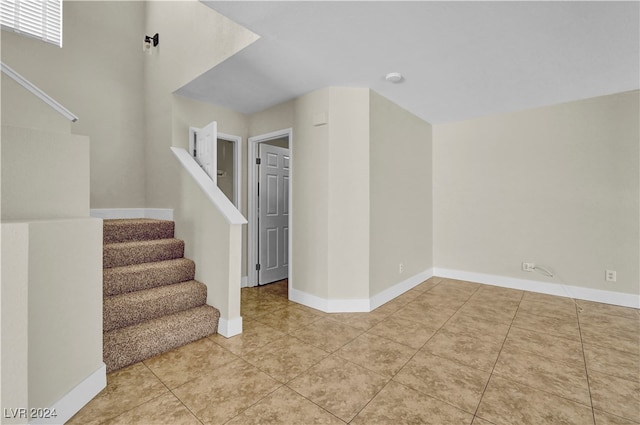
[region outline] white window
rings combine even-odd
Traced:
[[[1,3],[0,14],[2,29],[12,31],[33,37],[56,45],[62,48],[62,0],[0,0]]]

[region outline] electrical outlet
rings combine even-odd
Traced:
[[[535,265],[536,264],[532,263],[523,262],[522,265],[522,270],[525,271],[530,272],[534,271]]]
[[[399,263],[399,272],[401,275],[404,271],[404,265],[403,263]]]
[[[611,282],[616,282],[616,278],[617,278],[615,270],[606,270],[605,273],[605,277],[606,281]]]

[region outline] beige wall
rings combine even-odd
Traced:
[[[246,115],[218,106],[189,99],[175,94],[172,100],[172,146],[188,149],[188,142],[189,126],[200,128],[213,121],[218,122],[218,131],[237,136],[242,137],[241,180],[241,212],[246,218],[247,214],[247,180],[246,176],[247,152],[247,143],[249,119]],[[242,226],[242,275],[246,276],[246,265],[247,251],[246,236],[247,226]]]
[[[79,117],[78,122],[71,125],[72,133],[88,135],[91,139],[91,208],[128,207],[139,207],[145,204],[144,158],[145,154],[144,142],[143,65],[142,43],[145,2],[71,1],[64,4],[63,48],[5,31],[1,33],[2,60]],[[7,100],[3,91],[3,104]]]
[[[326,202],[328,210],[328,273],[329,299],[369,299],[369,224],[370,218],[369,187],[369,89],[332,87],[329,89],[328,128],[329,133],[327,173],[312,176],[328,184],[327,200],[318,199],[314,202]],[[294,170],[302,172],[307,172],[303,169],[294,162]],[[307,189],[303,186],[294,191],[294,196]]]
[[[313,126],[313,115],[321,111],[328,111],[330,103],[330,89],[326,88],[302,96],[295,101],[295,122],[293,130],[292,161],[291,176],[293,188],[292,194],[293,202],[291,211],[292,223],[292,237],[293,263],[290,269],[291,279],[294,289],[325,299],[329,297],[328,279],[329,262],[329,227],[328,210],[329,188],[327,182],[329,167],[329,130],[327,125],[321,126]]]
[[[179,205],[179,178],[178,165],[170,151],[170,146],[187,147],[188,131],[184,133],[172,128],[175,97],[172,93],[182,86],[256,40],[257,36],[199,2],[191,1],[155,1],[146,3],[146,29],[148,34],[160,33],[160,47],[153,55],[144,57],[144,106],[147,139],[145,147],[146,185],[146,207],[169,208]],[[229,121],[214,117],[206,120],[204,124],[216,120],[220,123],[219,131],[243,136],[234,125],[227,127]],[[188,125],[199,125],[183,115],[188,130]],[[240,127],[246,132],[246,123]],[[184,140],[185,145],[179,144],[179,140]]]
[[[29,407],[47,407],[59,400],[102,365],[102,219],[81,219],[33,222],[29,223]],[[65,248],[60,249],[62,240]]]
[[[370,282],[372,295],[378,294],[393,285],[433,267],[432,190],[432,154],[431,125],[378,94],[371,91],[370,114],[370,190]],[[404,267],[403,273],[398,272],[400,262]]]
[[[466,271],[572,285],[595,289],[638,294],[640,277],[639,264],[639,92],[635,91],[519,112],[434,126],[434,263],[439,268]],[[555,271],[556,277],[552,279],[519,270],[523,261],[546,266]],[[604,282],[605,269],[617,270],[617,283]]]
[[[84,136],[54,133],[2,125],[2,173],[1,188],[2,192],[1,215],[2,219],[21,219],[75,217],[89,216],[89,139]]]

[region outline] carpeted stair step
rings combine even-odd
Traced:
[[[125,266],[109,268],[103,270],[103,294],[105,297],[167,285],[193,280],[195,276],[195,263],[191,260],[184,258],[175,259],[157,262],[137,264]]]
[[[194,341],[217,332],[218,322],[220,314],[218,310],[208,305],[198,307],[131,326],[103,333],[103,356],[108,372],[116,370]]]
[[[105,244],[112,243],[158,239],[169,239],[174,237],[174,222],[165,220],[138,218],[136,219],[116,219],[103,221],[103,239]]]
[[[140,323],[163,316],[194,308],[206,304],[207,288],[203,283],[193,280],[185,282],[113,296],[105,297],[103,301],[103,331],[106,332]]]
[[[152,240],[112,243],[103,245],[103,267],[108,268],[125,266],[135,264],[169,260],[182,258],[184,254],[184,241],[176,239],[159,239],[157,240]]]

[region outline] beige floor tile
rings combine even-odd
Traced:
[[[583,365],[572,365],[555,361],[513,348],[505,347],[500,354],[493,373],[507,379],[575,401],[586,405],[590,405],[589,389],[585,370]]]
[[[503,348],[511,348],[528,352],[557,361],[576,365],[584,368],[584,358],[581,341],[572,340],[558,337],[548,334],[515,327],[511,327]]]
[[[504,301],[497,299],[492,302],[487,302],[476,300],[472,300],[466,304],[459,310],[461,313],[482,319],[490,318],[495,321],[507,323],[511,323],[517,311],[517,302],[507,299]]]
[[[598,328],[609,327],[613,327],[629,333],[640,334],[640,317],[630,318],[585,310],[587,311],[580,312],[579,316],[581,328],[588,327],[594,327]]]
[[[385,385],[389,379],[362,367],[341,358],[331,355],[287,384],[288,386],[316,404],[320,406],[346,422],[350,421]]]
[[[421,351],[426,352],[455,361],[474,368],[490,372],[492,370],[501,348],[502,344],[490,342],[481,339],[455,333],[442,329],[427,342]]]
[[[429,338],[435,334],[436,330],[428,328],[417,322],[412,321],[391,316],[370,329],[368,333],[383,337],[418,350],[427,342]]]
[[[74,425],[83,425],[98,424],[115,417],[148,401],[169,393],[167,387],[142,363],[137,363],[107,375],[107,387],[103,390],[71,419],[66,423]]]
[[[256,318],[285,308],[290,305],[289,301],[283,298],[270,295],[262,295],[258,297],[241,297],[241,315],[245,317]]]
[[[427,307],[415,302],[411,302],[393,314],[392,317],[408,320],[420,323],[425,326],[432,329],[438,329],[457,312],[455,311],[457,310],[443,307]]]
[[[636,425],[640,424],[640,422],[636,422],[616,416],[594,409],[595,421],[596,425]]]
[[[491,422],[487,421],[476,416],[476,418],[475,416],[471,425],[496,425]]]
[[[243,330],[242,334],[227,338],[219,334],[212,335],[209,338],[222,347],[237,355],[244,355],[251,351],[264,346],[286,335],[286,334],[262,323],[249,319],[243,320]]]
[[[454,288],[458,291],[464,291],[469,294],[473,294],[477,290],[484,285],[474,282],[459,280],[455,279],[443,278],[440,282],[438,286],[442,288]]]
[[[377,316],[385,318],[399,310],[399,309],[403,307],[408,303],[402,302],[397,302],[394,298],[394,300],[388,302],[378,307],[371,312]]]
[[[414,300],[425,292],[415,288],[412,289],[395,298],[391,301],[396,301],[405,305],[410,302]]]
[[[436,308],[441,308],[457,310],[467,302],[469,298],[467,295],[448,295],[436,293],[432,293],[429,291],[424,293],[415,299],[414,303],[424,307],[425,309]]]
[[[229,363],[237,359],[237,356],[207,338],[202,339],[146,360],[144,362],[147,367],[166,385],[171,389],[176,387],[202,374],[224,366]]]
[[[387,377],[393,377],[417,351],[409,347],[378,336],[365,333],[334,353],[343,358],[375,372]]]
[[[559,337],[580,341],[580,332],[577,320],[560,320],[553,318],[533,314],[523,311],[518,311],[511,326],[525,329],[547,333]]]
[[[283,309],[277,310],[268,314],[257,317],[256,320],[277,330],[288,333],[300,328],[308,325],[320,319],[320,316],[292,307],[288,307]]]
[[[439,284],[442,280],[443,279],[437,278],[431,278],[419,284],[413,288],[419,291],[427,291],[433,288]]]
[[[262,294],[265,294],[282,297],[288,299],[288,281],[286,280],[276,282],[256,287],[256,291]]]
[[[512,300],[519,301],[523,298],[524,291],[515,289],[501,287],[489,285],[481,285],[476,293],[474,294],[476,297],[487,298],[499,297],[511,299]]]
[[[640,310],[635,308],[626,307],[607,304],[589,301],[580,300],[576,300],[577,304],[581,307],[584,313],[599,313],[623,317],[630,319],[638,319],[640,316]]]
[[[472,414],[476,411],[482,394],[489,379],[490,373],[459,364],[453,361],[419,351],[394,378],[394,380],[420,392],[446,402]]]
[[[245,361],[239,359],[220,369],[203,375],[176,388],[172,391],[180,401],[204,423],[209,424],[223,424],[260,400],[278,388],[281,384]]]
[[[596,372],[614,376],[630,380],[640,381],[640,353],[635,353],[622,351],[609,347],[603,347],[587,344],[583,344],[584,353],[589,373]]]
[[[508,323],[492,321],[471,316],[462,312],[457,312],[442,328],[454,333],[463,334],[489,342],[502,344],[506,337],[510,327]]]
[[[525,291],[522,300],[525,301],[531,301],[545,304],[551,306],[555,306],[559,308],[567,308],[573,306],[575,309],[576,305],[576,301],[571,298],[558,296],[539,293]]]
[[[429,294],[440,295],[465,300],[470,298],[479,288],[479,284],[460,281],[444,281],[439,284],[428,291]]]
[[[388,316],[387,312],[383,311],[382,313],[377,313],[373,312],[369,313],[331,313],[327,318],[340,322],[352,327],[365,331],[374,326]]]
[[[106,422],[105,425],[129,425],[134,424],[157,425],[201,425],[201,422],[172,394],[166,394],[157,398],[147,402]]]
[[[334,320],[324,319],[320,319],[307,326],[298,329],[292,332],[292,335],[299,339],[328,352],[333,352],[350,342],[358,336],[363,333],[363,331]]]
[[[590,407],[559,397],[498,377],[494,375],[490,380],[482,399],[476,415],[497,425],[593,425],[593,415]]]
[[[551,304],[528,299],[525,299],[520,303],[519,310],[532,314],[540,316],[544,316],[561,320],[568,320],[575,321],[577,317],[577,313],[575,305],[570,304],[565,306],[563,306],[556,304]]]
[[[594,409],[602,411],[634,421],[640,422],[640,382],[636,381],[632,381],[594,372],[589,373],[589,380],[591,391],[591,395]]]
[[[280,382],[285,383],[307,370],[329,354],[322,350],[291,336],[285,336],[259,349],[250,352],[242,357],[246,360]]]
[[[592,324],[590,325],[581,326],[581,334],[583,343],[597,346],[610,347],[615,349],[632,353],[637,353],[640,349],[640,333],[636,333],[632,331],[610,326],[600,326]]]
[[[425,425],[470,425],[473,415],[458,409],[450,405],[425,395],[398,383],[391,381],[374,399],[367,407],[361,411],[351,423],[357,425],[404,425],[416,424]]]
[[[277,390],[237,416],[225,424],[230,425],[265,425],[269,424],[278,425],[290,424],[321,425],[337,425],[345,423],[308,400],[286,387],[282,387]]]

